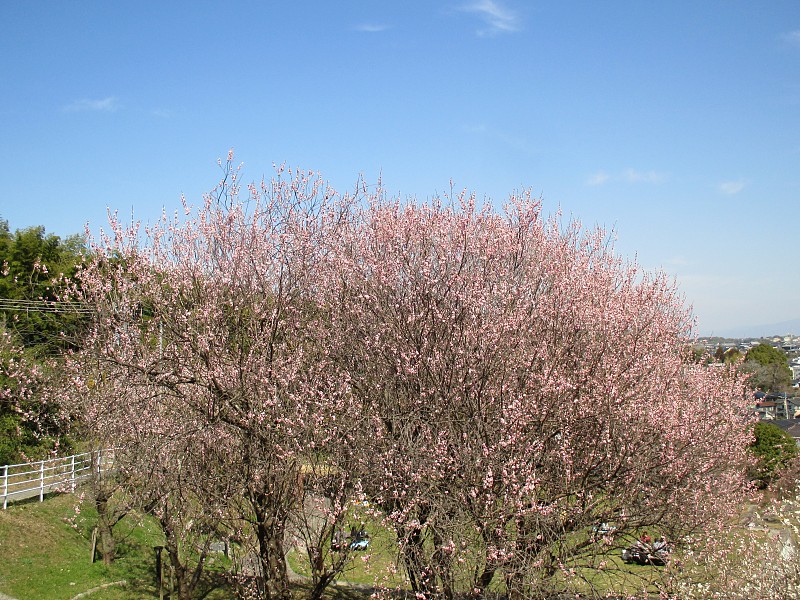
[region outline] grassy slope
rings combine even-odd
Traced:
[[[131,527],[136,523],[120,523],[119,527],[123,537],[120,547],[120,557],[116,564],[108,567],[99,562],[90,563],[91,539],[91,528],[95,515],[85,509],[75,520],[75,527],[66,520],[75,517],[76,497],[69,495],[51,496],[44,504],[35,501],[9,505],[7,511],[0,511],[0,591],[19,600],[54,600],[69,599],[80,593],[101,585],[121,580],[131,582],[125,587],[111,587],[91,595],[92,600],[125,600],[146,597],[153,592],[152,584],[154,563],[152,546],[158,543],[158,536],[144,527]]]
[[[96,512],[84,505],[79,515],[75,514],[77,498],[71,495],[53,495],[43,503],[35,501],[9,505],[8,511],[0,511],[0,591],[19,600],[68,600],[80,593],[109,583],[125,580],[129,583],[125,587],[115,586],[92,593],[91,600],[128,600],[158,597],[154,582],[154,546],[162,542],[156,527],[148,521],[127,517],[115,528],[118,539],[118,560],[111,566],[90,562],[91,529],[96,519]],[[369,529],[372,536],[370,551],[356,554],[350,567],[340,576],[339,582],[352,584],[355,588],[330,590],[329,598],[359,597],[358,591],[377,583],[403,587],[405,583],[401,574],[387,579],[384,574],[386,567],[396,559],[396,544],[389,532],[374,524]],[[591,582],[600,590],[607,588],[613,579],[620,588],[648,588],[648,580],[659,577],[661,569],[622,564],[615,552],[609,559],[609,571],[585,573]],[[308,575],[303,558],[294,549],[288,557],[293,569],[300,575]],[[209,600],[221,600],[233,597],[229,591],[218,589],[208,596]],[[304,585],[300,583],[295,591],[301,595]]]
[[[50,495],[45,502],[31,501],[10,505],[6,511],[0,510],[0,592],[20,600],[70,600],[79,594],[106,584],[123,580],[129,582],[124,586],[113,586],[96,591],[89,596],[90,600],[138,600],[159,597],[154,583],[154,546],[163,543],[156,527],[146,520],[127,517],[116,526],[115,535],[118,539],[118,560],[111,566],[90,562],[91,530],[96,520],[96,512],[84,504],[77,516],[75,510],[78,500],[75,495]],[[357,558],[355,572],[348,572],[360,582],[373,582],[374,576]],[[351,599],[364,597],[355,590],[330,590],[329,598]],[[229,590],[216,589],[207,596],[207,600],[227,600],[234,596]],[[304,584],[298,583],[295,592],[302,597]]]

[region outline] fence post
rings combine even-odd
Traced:
[[[4,511],[7,507],[8,489],[8,465],[4,465],[3,468],[3,507]]]
[[[40,502],[43,502],[44,494],[44,459],[40,463],[40,489],[39,496]]]
[[[75,490],[75,455],[73,455],[69,458],[71,458],[70,476],[71,490],[73,493]]]
[[[163,600],[165,595],[162,557],[163,546],[154,546],[156,562],[155,570],[156,580],[156,585],[158,586],[159,594],[159,600]]]

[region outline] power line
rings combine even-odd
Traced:
[[[26,300],[20,299],[0,298],[0,311],[38,312],[65,313],[81,315],[90,315],[96,313],[95,309],[88,305],[84,304],[60,301],[38,300]]]

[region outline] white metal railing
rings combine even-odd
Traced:
[[[35,462],[0,466],[0,495],[3,501],[3,509],[6,509],[8,502],[21,500],[37,496],[42,502],[46,493],[57,491],[74,491],[76,484],[96,473],[104,472],[112,466],[114,453],[112,448]]]

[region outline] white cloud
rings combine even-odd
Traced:
[[[465,132],[476,134],[484,134],[488,132],[488,127],[484,124],[476,124],[474,125],[465,125],[463,128]]]
[[[354,29],[360,32],[371,33],[375,33],[384,31],[390,28],[386,25],[382,24],[370,23],[361,23],[363,24],[356,25]]]
[[[467,125],[462,126],[463,131],[476,136],[479,136],[485,140],[494,143],[498,143],[512,149],[516,152],[532,155],[537,152],[536,147],[525,137],[494,126],[488,126],[484,123]]]
[[[119,104],[117,98],[111,96],[101,99],[86,99],[76,100],[62,109],[67,112],[82,112],[86,111],[95,112],[114,112],[119,108]]]
[[[631,184],[639,183],[658,184],[665,182],[667,179],[667,175],[663,173],[655,171],[639,171],[629,168],[616,175],[611,175],[603,171],[599,171],[588,178],[586,182],[587,186],[599,186],[611,182],[623,182]]]
[[[689,260],[683,255],[675,255],[664,260],[664,265],[670,268],[681,267],[686,266],[690,264]]]
[[[737,194],[743,190],[746,184],[745,180],[738,180],[734,181],[728,181],[720,183],[718,187],[719,191],[724,194],[729,195],[733,195]]]
[[[586,183],[590,186],[599,186],[604,184],[609,181],[610,177],[608,174],[602,171],[600,171],[590,176]]]
[[[783,35],[783,39],[788,43],[793,45],[800,46],[800,30],[794,30]]]
[[[478,30],[477,33],[481,36],[492,36],[497,34],[514,32],[520,30],[520,24],[518,16],[512,11],[494,0],[477,0],[461,7],[461,10],[478,14],[486,24],[486,27]]]
[[[649,171],[643,172],[628,168],[623,172],[623,179],[629,183],[650,183],[655,184],[664,182],[667,178],[664,174],[653,171]]]

